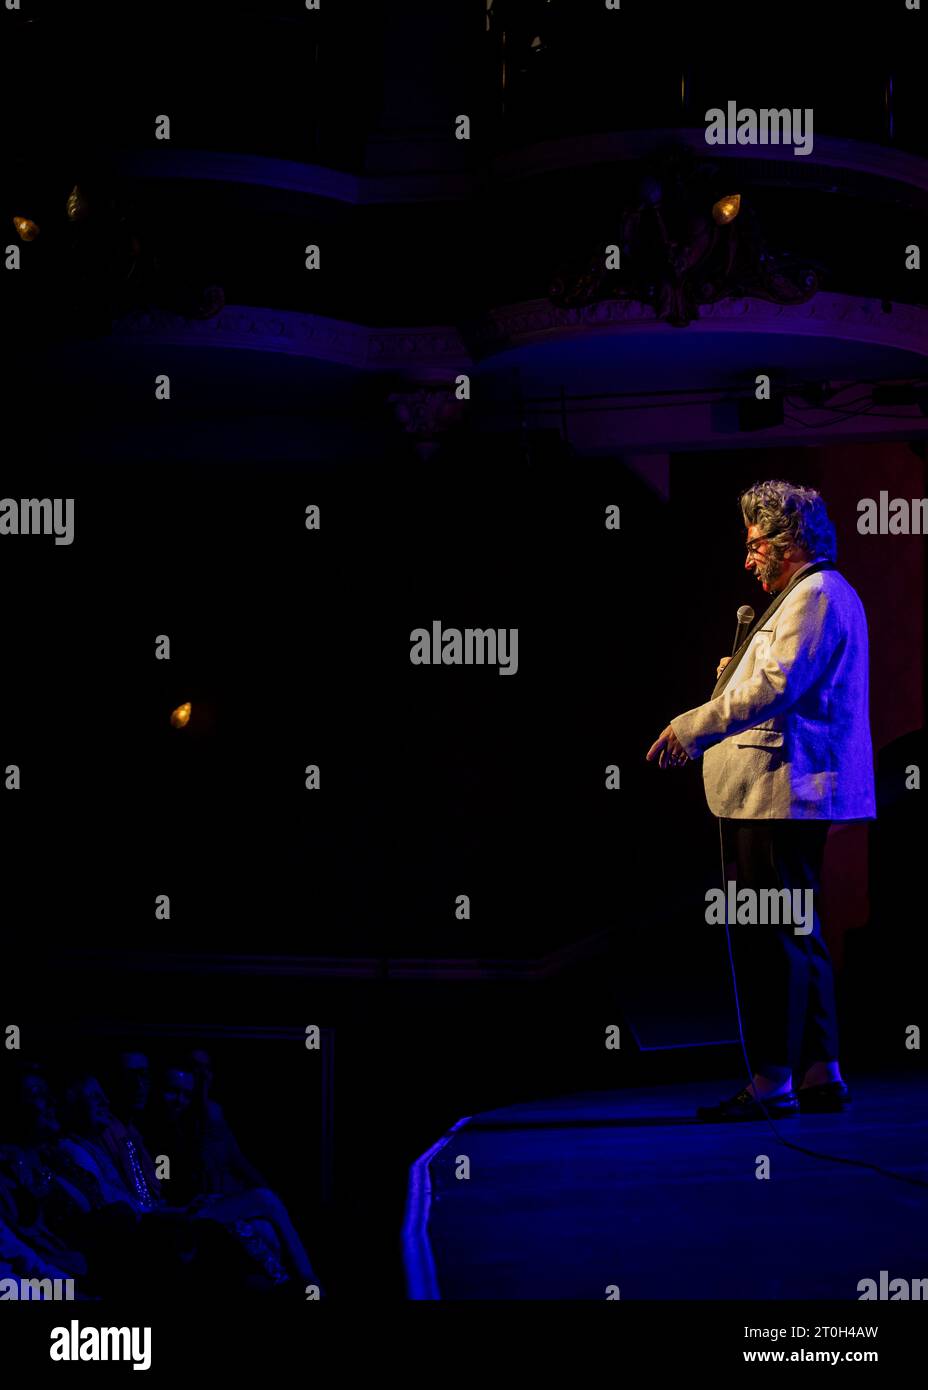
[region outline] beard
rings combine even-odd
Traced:
[[[760,559],[759,563],[755,566],[755,577],[768,591],[772,592],[782,573],[784,564],[782,556],[773,553]]]

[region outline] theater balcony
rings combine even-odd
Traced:
[[[50,11],[14,29],[15,162],[6,186],[9,217],[29,217],[41,232],[19,247],[25,272],[15,282],[11,312],[22,351],[47,357],[45,380],[64,392],[70,457],[183,452],[196,423],[197,455],[339,461],[372,448],[433,458],[453,440],[533,438],[584,455],[798,442],[816,428],[832,438],[877,439],[924,429],[928,311],[920,262],[928,243],[928,131],[920,117],[920,77],[910,44],[828,66],[817,44],[793,45],[776,65],[755,45],[732,63],[606,7],[488,0],[486,9],[458,0],[437,7],[407,0],[391,7],[255,7],[172,11],[131,64],[102,56],[73,71],[71,18]],[[808,114],[808,145],[706,144],[706,111],[737,106]],[[120,405],[145,393],[158,372],[183,386],[171,415],[134,432]],[[49,128],[43,96],[69,80],[81,88],[82,120],[65,133]],[[92,402],[107,384],[105,418]]]

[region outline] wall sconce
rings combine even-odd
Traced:
[[[66,207],[67,217],[72,222],[84,220],[89,212],[89,205],[79,185],[75,184],[68,197]]]
[[[170,722],[172,727],[178,729],[184,728],[190,722],[192,706],[190,702],[185,702],[174,709],[171,715]]]
[[[14,216],[12,220],[19,236],[22,241],[27,242],[34,241],[39,234],[40,230],[37,224],[27,218]]]
[[[740,209],[741,199],[740,194],[735,193],[721,198],[713,205],[712,214],[714,221],[721,226],[733,221],[738,215]]]

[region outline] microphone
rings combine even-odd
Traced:
[[[749,605],[742,605],[737,611],[737,625],[732,650],[732,656],[744,640],[748,630],[755,618],[755,610]]]

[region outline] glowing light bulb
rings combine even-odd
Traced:
[[[68,219],[72,221],[80,221],[87,217],[89,210],[89,206],[80,186],[76,184],[71,191],[68,197],[66,207]]]
[[[722,225],[729,223],[735,219],[739,213],[741,200],[740,194],[735,193],[719,199],[712,208],[712,214],[716,223]]]
[[[29,219],[22,217],[14,216],[12,220],[20,238],[24,242],[34,241],[39,234],[40,230],[39,226]]]
[[[185,702],[177,707],[172,713],[170,720],[172,727],[179,729],[184,727],[189,723],[192,708],[190,702]]]

